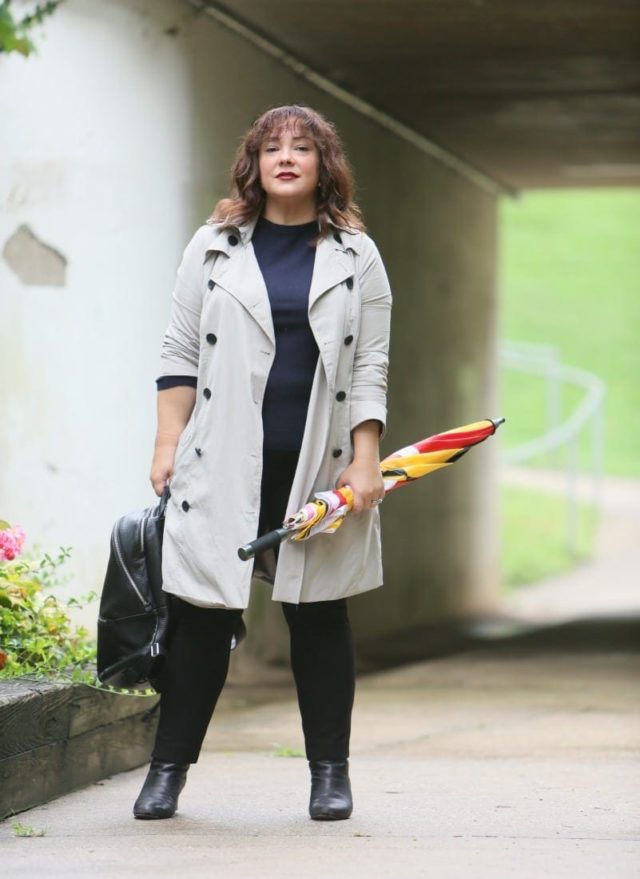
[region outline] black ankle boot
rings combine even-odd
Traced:
[[[309,814],[313,820],[337,820],[349,818],[353,808],[351,789],[348,771],[348,759],[341,761],[324,760],[308,761],[311,773],[311,792],[309,808]]]
[[[141,791],[133,807],[133,813],[136,818],[147,819],[168,818],[173,816],[177,807],[178,797],[186,782],[186,774],[190,764],[180,764],[161,761],[154,758],[151,761],[149,770]]]

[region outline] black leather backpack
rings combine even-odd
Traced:
[[[162,542],[166,507],[170,492],[167,485],[157,506],[119,517],[112,529],[110,555],[101,596],[97,626],[97,676],[100,681],[121,687],[131,687],[148,681],[158,693],[162,688],[162,673],[168,653],[170,606],[170,595],[162,589]],[[232,650],[244,637],[247,631],[240,616],[234,635]]]

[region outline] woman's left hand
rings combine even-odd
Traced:
[[[347,484],[353,489],[353,503],[352,512],[357,513],[376,508],[375,501],[384,498],[385,493],[383,480],[378,460],[372,459],[360,460],[355,457],[352,462],[341,474],[336,484],[337,489]]]

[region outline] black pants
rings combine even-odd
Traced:
[[[185,763],[197,762],[204,737],[227,676],[233,624],[242,610],[198,607],[172,595],[169,652],[160,703],[160,716],[152,757],[168,762]],[[348,757],[352,709],[355,691],[355,667],[354,650],[346,599],[295,604],[280,603],[290,632],[290,655],[302,722],[307,760],[341,760]],[[259,534],[282,523],[299,452],[265,450],[264,454]]]

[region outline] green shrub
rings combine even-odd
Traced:
[[[70,556],[70,547],[62,547],[55,558],[46,553],[29,558],[16,558],[23,553],[24,531],[0,519],[0,678],[33,677],[39,679],[75,682],[120,694],[142,696],[158,695],[151,687],[144,690],[118,688],[100,683],[95,674],[96,644],[85,627],[73,625],[68,612],[71,607],[82,608],[99,597],[94,590],[79,598],[71,597],[63,602],[49,591],[60,582],[59,570]]]

